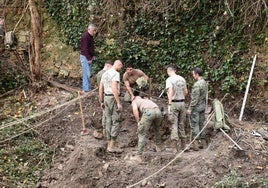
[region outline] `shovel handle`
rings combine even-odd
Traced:
[[[83,112],[81,100],[80,93],[78,90],[78,94],[80,109],[81,118],[82,122],[82,127],[84,131],[85,128],[85,124]]]

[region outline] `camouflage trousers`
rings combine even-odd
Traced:
[[[186,112],[185,103],[183,102],[172,102],[170,109],[170,114],[168,114],[168,119],[171,124],[171,140],[179,140],[179,138],[181,139],[186,138],[185,130],[186,118]]]
[[[4,40],[0,35],[0,54],[1,54],[5,51],[5,47]]]
[[[196,136],[201,130],[204,126],[205,118],[205,110],[200,111],[196,110],[192,110],[190,116],[190,126],[192,130],[192,136],[193,138],[196,137]],[[203,130],[200,135],[198,139],[204,139],[206,135],[206,134],[205,130]]]
[[[108,142],[110,140],[116,140],[117,137],[119,133],[121,125],[121,112],[117,112],[117,106],[116,101],[113,96],[105,96],[104,99],[105,110],[104,108],[105,116],[105,126],[107,138]]]
[[[145,109],[143,112],[140,122],[138,123],[138,127],[137,131],[138,135],[138,149],[137,153],[138,155],[142,155],[144,148],[146,144],[147,136],[151,125],[154,133],[154,140],[157,145],[160,144],[161,140],[160,135],[160,127],[162,122],[162,118],[163,118],[160,110],[158,109],[160,108],[152,108],[150,109]]]
[[[106,129],[106,121],[105,110],[103,110],[102,119],[102,128],[105,129]]]

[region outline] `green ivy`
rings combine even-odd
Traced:
[[[190,72],[193,67],[198,66],[204,69],[206,78],[210,83],[211,90],[215,87],[222,92],[232,92],[238,94],[244,90],[246,85],[247,80],[245,76],[249,71],[252,59],[250,56],[250,46],[252,42],[252,35],[248,34],[248,28],[244,23],[242,18],[236,19],[231,19],[226,13],[226,5],[220,2],[216,2],[212,5],[210,1],[202,1],[191,11],[186,10],[177,11],[175,8],[168,11],[159,11],[159,9],[152,9],[146,12],[143,11],[143,7],[131,0],[128,5],[124,9],[124,16],[120,17],[115,13],[113,18],[102,31],[95,37],[99,63],[108,59],[114,60],[118,58],[123,60],[125,64],[131,63],[136,67],[141,69],[151,77],[155,83],[162,85],[167,77],[165,67],[171,63],[177,65],[180,74],[186,78],[191,85],[193,81]],[[64,41],[76,49],[83,31],[89,22],[93,22],[106,23],[102,20],[108,20],[106,12],[101,8],[103,4],[102,0],[89,1],[83,0],[49,0],[44,2],[50,14],[59,24]],[[234,16],[240,16],[240,12],[239,4],[235,4],[236,11],[234,12]],[[261,44],[266,38],[259,32],[257,40]],[[123,21],[124,26],[119,30],[115,31],[118,27],[119,20]],[[265,12],[262,20],[258,20],[259,24],[263,23],[267,17]],[[183,6],[188,7],[192,6],[190,1]],[[96,68],[100,69],[98,63]]]
[[[10,148],[0,148],[0,165],[1,167],[0,172],[0,176],[3,177],[2,182],[11,186],[15,187],[27,185],[29,187],[34,187],[38,181],[42,174],[41,173],[43,169],[47,168],[47,166],[51,161],[52,150],[51,152],[44,144],[34,137],[28,137],[24,136],[10,142]]]
[[[243,181],[241,177],[237,172],[238,171],[233,169],[230,173],[224,176],[221,181],[216,182],[214,186],[213,187],[217,188],[234,187],[241,187],[245,188],[254,187],[266,187],[268,186],[268,182],[266,178],[262,177],[257,177],[259,176],[254,177],[250,182],[244,181]]]

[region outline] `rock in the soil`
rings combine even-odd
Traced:
[[[67,144],[66,147],[67,150],[73,151],[74,150],[74,146],[72,145]]]
[[[59,164],[57,168],[60,170],[63,170],[63,164]]]
[[[263,139],[268,140],[268,128],[262,128],[264,127],[260,128],[257,132],[261,135]]]

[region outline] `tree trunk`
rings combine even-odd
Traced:
[[[31,76],[36,80],[40,80],[41,76],[40,72],[41,52],[41,44],[40,40],[41,32],[41,27],[40,18],[37,7],[38,1],[39,0],[29,0],[29,5],[31,17],[31,21],[32,33],[30,43],[29,56]]]

